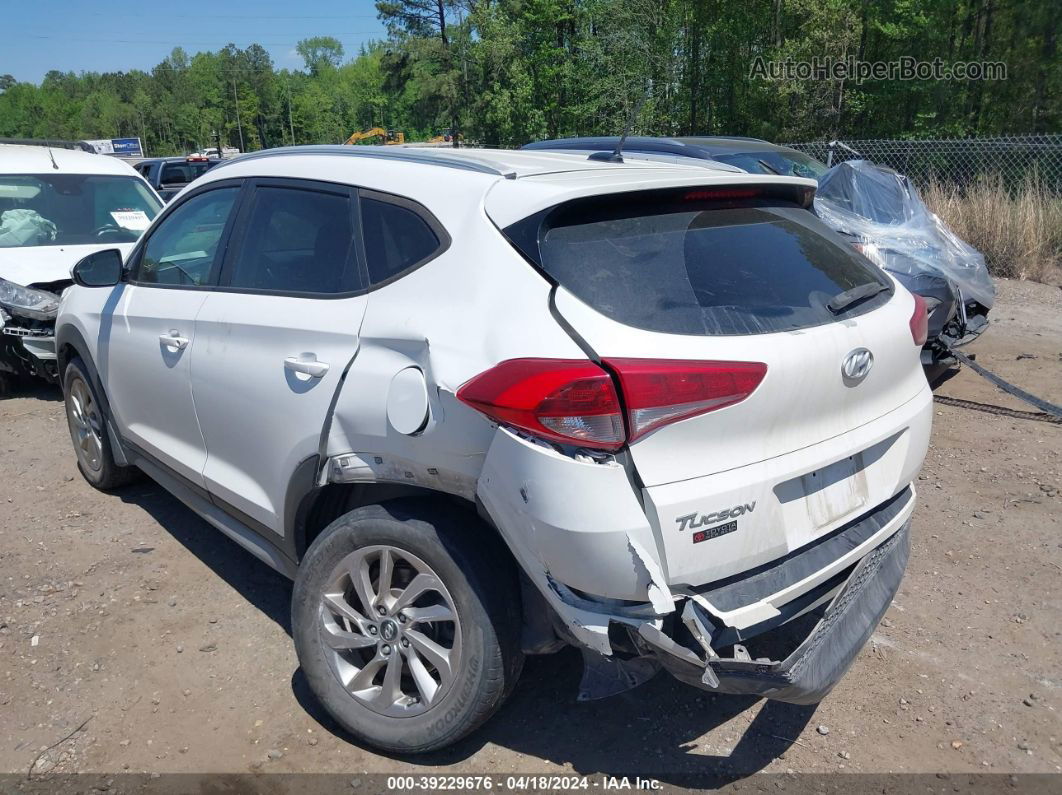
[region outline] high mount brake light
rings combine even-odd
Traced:
[[[682,194],[682,201],[715,201],[722,202],[752,199],[769,199],[773,198],[785,201],[792,201],[806,208],[810,207],[814,199],[815,189],[809,186],[775,185],[753,187],[711,188],[688,190]]]
[[[694,190],[688,191],[683,195],[683,199],[689,201],[702,201],[744,199],[757,197],[762,195],[762,190],[755,188],[724,188],[722,189],[712,189]]]
[[[508,360],[466,382],[457,392],[458,399],[498,422],[515,426],[541,438],[596,449],[615,450],[666,424],[732,405],[750,396],[767,372],[765,363],[725,362],[617,358],[604,360],[622,389],[623,405],[611,375],[595,364],[586,360],[522,359]]]
[[[914,299],[915,306],[910,319],[909,324],[914,344],[920,347],[926,344],[928,333],[928,308],[925,299],[921,296],[917,294],[912,294]]]

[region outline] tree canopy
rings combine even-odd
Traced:
[[[277,69],[265,48],[255,44],[190,55],[179,47],[149,72],[49,72],[38,86],[0,74],[0,137],[75,139],[139,136],[150,154],[179,153],[212,145],[216,130],[226,144],[249,150],[288,144],[341,142],[354,130],[378,126],[405,131],[408,140],[425,139],[448,129],[459,131],[465,141],[505,147],[545,137],[620,133],[629,121],[633,133],[655,135],[708,134],[748,135],[782,141],[837,137],[941,137],[1060,131],[1062,71],[1057,45],[1058,17],[1050,3],[1025,0],[495,0],[380,0],[376,8],[388,34],[348,57],[338,39],[321,35],[296,44],[304,69]],[[1006,80],[855,80],[849,77],[809,80],[764,79],[750,75],[757,60],[803,62],[825,59],[890,62],[906,56],[924,61],[1005,63]]]

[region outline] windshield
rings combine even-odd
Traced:
[[[828,169],[824,164],[809,156],[796,151],[762,151],[741,153],[713,155],[713,159],[736,166],[748,172],[818,179],[826,173]]]
[[[132,242],[137,239],[161,208],[160,202],[140,178],[108,175],[44,174],[40,175],[0,175],[0,248]]]

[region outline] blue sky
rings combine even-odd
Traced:
[[[277,68],[301,68],[302,60],[293,52],[296,41],[316,35],[332,35],[343,43],[347,57],[356,55],[362,44],[386,35],[377,17],[373,0],[180,0],[127,0],[121,3],[78,0],[8,0],[2,4],[3,21],[0,30],[0,74],[10,73],[20,81],[39,82],[47,71],[126,71],[137,67],[146,71],[164,59],[175,45],[183,47],[190,55],[198,51],[218,50],[230,41],[242,48],[257,41],[269,51]]]

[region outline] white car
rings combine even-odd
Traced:
[[[119,486],[139,467],[252,554],[295,579],[291,622],[298,656],[312,690],[337,721],[365,742],[390,751],[421,752],[449,745],[491,716],[511,691],[525,656],[574,644],[585,652],[584,698],[608,695],[641,682],[663,667],[698,688],[808,703],[821,699],[843,674],[890,603],[905,569],[915,481],[930,439],[931,395],[918,360],[926,329],[925,305],[838,238],[809,212],[815,184],[807,180],[647,162],[605,162],[556,153],[301,146],[245,156],[212,169],[164,209],[127,259],[106,251],[82,260],[59,313],[57,336],[69,423],[81,472],[99,489]]]
[[[15,378],[31,376],[57,381],[53,325],[61,292],[72,284],[70,272],[75,263],[91,252],[115,247],[126,253],[163,205],[151,187],[127,164],[115,158],[57,147],[0,144],[0,395]]]

